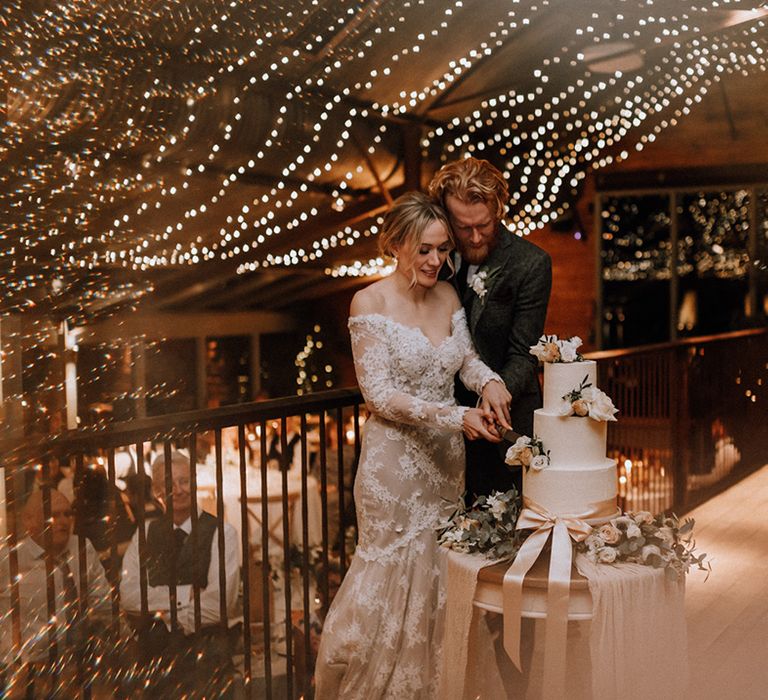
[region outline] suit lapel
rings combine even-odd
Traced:
[[[472,297],[476,296],[468,285],[466,287],[462,295],[461,290],[457,281],[458,273],[451,278],[451,281],[463,305],[468,319],[471,308]],[[466,261],[463,261],[460,254],[456,251],[453,258],[455,267],[458,270],[467,265]]]
[[[512,234],[502,227],[499,243],[479,269],[478,272],[484,270],[495,273],[486,285],[487,293],[482,300],[471,288],[467,288],[467,294],[471,295],[469,311],[469,321],[470,333],[474,337],[475,329],[494,287],[503,275],[504,266],[511,253],[513,245]],[[465,309],[466,307],[466,296],[465,298]]]

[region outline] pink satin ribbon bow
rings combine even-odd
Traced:
[[[572,540],[579,542],[585,540],[593,528],[584,519],[598,517],[605,513],[606,509],[602,504],[587,513],[571,516],[557,516],[528,499],[524,499],[524,506],[517,523],[516,530],[529,529],[533,530],[521,547],[513,563],[505,574],[502,586],[504,630],[504,646],[511,660],[521,670],[520,651],[520,638],[523,584],[525,576],[534,564],[551,536],[552,541],[548,581],[544,660],[544,698],[564,697],[565,683],[565,661],[572,558]],[[615,502],[611,501],[605,506],[615,508]]]

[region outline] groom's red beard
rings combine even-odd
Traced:
[[[492,237],[479,245],[473,246],[458,239],[457,242],[457,247],[463,261],[473,265],[478,265],[484,262],[499,243],[499,232],[497,230]]]

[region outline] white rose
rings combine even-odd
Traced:
[[[642,548],[640,557],[643,562],[647,562],[648,558],[652,556],[657,556],[661,558],[661,552],[659,548],[655,545],[646,545]]]
[[[616,561],[617,557],[617,550],[611,547],[606,547],[597,551],[597,561],[601,563],[612,563]]]
[[[562,362],[566,363],[570,363],[575,361],[577,356],[576,350],[571,344],[566,341],[561,341],[560,346],[560,358]]]
[[[471,289],[482,299],[486,295],[487,291],[485,284],[487,275],[486,271],[478,273],[474,276],[470,285]]]
[[[540,471],[548,465],[548,458],[544,455],[537,455],[531,459],[530,466],[533,470]]]
[[[582,343],[581,339],[577,336],[576,336],[567,340],[561,340],[557,341],[560,353],[560,358],[562,362],[575,362],[578,358],[578,354],[577,349]]]
[[[621,515],[611,520],[610,523],[617,527],[617,528],[621,530],[626,531],[630,524],[634,524],[632,520],[629,516],[625,515]]]
[[[557,410],[558,415],[565,416],[569,416],[574,413],[573,409],[573,405],[568,399],[563,399]]]
[[[492,495],[487,498],[487,503],[493,516],[498,519],[502,518],[504,513],[507,511],[507,504],[496,496]]]
[[[529,353],[535,356],[540,362],[544,362],[544,356],[546,352],[544,344],[541,341],[535,345],[530,347]]]
[[[605,541],[602,538],[598,532],[594,532],[585,539],[585,544],[589,550],[596,550],[601,548],[605,545]]]
[[[639,511],[633,515],[635,522],[641,525],[644,524],[651,524],[654,519],[651,513],[647,511]]]
[[[639,527],[636,523],[632,522],[627,526],[626,535],[628,538],[641,537],[642,533]]]
[[[603,392],[596,389],[593,393],[593,397],[589,402],[589,417],[595,420],[602,421],[616,421],[615,414],[617,411],[611,399]]]
[[[673,545],[675,539],[673,530],[669,527],[666,526],[659,528],[657,536],[666,544]]]

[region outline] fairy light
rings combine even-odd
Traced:
[[[347,0],[328,6],[285,2],[269,11],[224,0],[207,0],[192,7],[177,0],[135,2],[128,22],[121,4],[85,0],[74,5],[58,0],[44,10],[28,10],[20,0],[12,0],[0,36],[15,51],[0,60],[8,88],[7,129],[0,153],[16,165],[0,173],[0,205],[7,214],[0,230],[6,244],[0,252],[4,285],[20,310],[36,304],[34,292],[56,275],[86,286],[81,305],[108,300],[114,289],[93,274],[117,266],[136,273],[229,260],[240,274],[270,267],[326,263],[328,275],[349,276],[377,267],[361,258],[354,264],[355,245],[377,231],[374,218],[316,236],[306,235],[318,218],[342,210],[373,187],[367,169],[347,165],[354,138],[375,128],[363,146],[372,158],[389,156],[399,136],[392,120],[444,114],[440,96],[460,79],[503,49],[553,7],[549,0],[485,8],[488,25],[468,46],[448,57],[444,42],[478,6],[471,1],[380,3],[370,17],[359,18],[357,4]],[[642,5],[643,14],[575,8],[573,27],[556,51],[544,52],[529,66],[526,91],[505,88],[458,109],[444,124],[427,128],[420,145],[432,163],[472,154],[500,164],[511,186],[510,224],[518,234],[529,234],[560,216],[587,173],[633,157],[693,111],[710,89],[729,74],[749,75],[766,71],[766,27],[761,15],[740,9],[739,26],[713,31],[711,15],[729,4],[712,0],[670,11],[662,3]],[[618,42],[643,48],[644,67],[607,73],[590,69],[595,52]],[[424,85],[408,79],[409,63],[440,55]],[[262,170],[276,176],[257,196],[246,196],[250,176]],[[136,281],[121,291],[135,302],[152,289]],[[130,89],[116,101],[117,75],[129,76]],[[299,119],[305,124],[302,139],[291,136]],[[251,138],[254,113],[259,115],[258,138]],[[248,149],[236,148],[246,134]],[[565,68],[573,78],[564,85]]]
[[[297,354],[294,362],[297,372],[296,381],[297,387],[296,394],[301,395],[317,390],[330,389],[334,384],[334,370],[332,365],[323,359],[324,342],[320,336],[322,330],[320,324],[315,324],[311,332],[306,335],[304,348]]]

